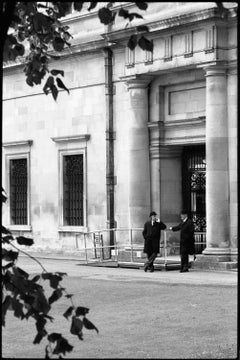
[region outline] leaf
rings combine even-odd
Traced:
[[[34,276],[32,280],[33,282],[37,282],[41,277],[40,275],[35,275],[37,276]]]
[[[85,2],[76,2],[72,3],[74,4],[74,10],[79,11],[80,12],[83,6],[83,3]]]
[[[47,335],[47,332],[44,328],[42,331],[38,332],[35,338],[34,339],[33,344],[39,344],[41,341],[43,337]]]
[[[32,22],[34,30],[37,33],[45,33],[51,31],[51,28],[53,21],[50,17],[40,12],[38,12],[32,16]]]
[[[59,299],[62,295],[62,291],[61,289],[57,289],[55,290],[54,290],[52,294],[49,298],[48,300],[49,304],[51,304]]]
[[[74,316],[72,317],[72,321],[70,329],[70,333],[74,335],[77,335],[81,341],[82,339],[82,334],[83,322],[78,318]]]
[[[23,306],[24,305],[17,300],[18,299],[13,298],[12,301],[12,308],[14,311],[14,316],[18,318],[23,319],[24,317]]]
[[[50,280],[50,286],[55,289],[58,287],[59,283],[62,279],[63,278],[59,276],[54,274],[55,275],[51,275]]]
[[[77,307],[75,311],[76,316],[84,315],[88,313],[89,311],[89,309],[85,307],[80,307],[82,306],[78,307]]]
[[[7,236],[3,236],[2,239],[2,243],[8,243],[8,244],[12,241],[10,240],[14,240],[14,239],[12,235],[5,235]]]
[[[134,34],[134,35],[131,36],[128,41],[127,46],[131,49],[129,50],[134,50],[137,45],[138,36]]]
[[[54,84],[54,80],[53,76],[49,76],[43,88],[43,90],[47,96],[48,92],[49,94],[49,91]]]
[[[37,293],[33,294],[34,298],[35,298],[33,303],[32,306],[37,312],[42,312],[43,314],[47,314],[49,311],[51,307],[46,298],[43,292],[39,290]]]
[[[66,339],[61,336],[58,340],[57,338],[57,344],[54,350],[53,349],[53,354],[59,354],[63,353],[65,355],[66,352],[71,352],[73,348],[73,346],[68,343],[67,339]]]
[[[72,2],[55,2],[54,5],[58,7],[58,17],[63,17],[70,13],[71,12]]]
[[[36,323],[36,327],[38,332],[42,331],[47,322],[45,318],[44,317],[40,315],[41,316],[38,316]]]
[[[91,5],[89,6],[88,11],[89,11],[95,8],[97,4],[97,2],[90,2]]]
[[[71,316],[73,309],[74,309],[73,306],[70,306],[65,312],[63,315],[67,320],[69,316]]]
[[[20,268],[16,266],[13,266],[13,272],[16,276],[26,278],[26,280],[29,276],[29,274]]]
[[[99,332],[97,328],[96,328],[94,324],[85,317],[83,319],[83,325],[88,329],[95,329],[97,333]]]
[[[11,231],[6,228],[2,225],[1,226],[1,232],[5,234],[11,234]]]
[[[18,44],[16,37],[14,35],[10,34],[11,35],[7,35],[7,37],[5,41],[5,42],[9,42],[10,44],[14,45]]]
[[[116,14],[106,7],[102,7],[104,8],[99,9],[98,14],[100,21],[101,22],[106,25],[107,25],[113,22]]]
[[[70,92],[69,91],[63,83],[61,79],[60,78],[56,78],[56,80],[58,87],[67,91],[69,95]]]
[[[25,47],[21,44],[17,43],[19,44],[15,45],[15,49],[18,53],[18,56],[23,56],[25,52]]]
[[[145,2],[135,2],[136,6],[141,10],[146,10],[148,6],[149,5]]]
[[[129,12],[126,10],[122,8],[118,11],[120,12],[117,14],[125,19],[127,19],[129,16]]]
[[[141,19],[143,19],[143,16],[137,13],[129,13],[129,17],[128,15],[129,19],[129,21],[132,21],[135,17]]]
[[[14,266],[14,262],[9,262],[9,263],[3,266],[2,265],[2,269],[4,272],[9,268]]]
[[[11,250],[2,249],[2,259],[6,261],[15,261],[18,257],[19,253]]]
[[[62,273],[56,274],[58,273],[44,273],[43,272],[42,277],[45,281],[47,278],[50,282],[50,286],[55,289],[58,287],[59,283],[62,279],[62,276],[58,274],[60,274]],[[63,272],[62,274],[65,275]]]
[[[25,236],[18,236],[20,237],[16,237],[16,239],[19,245],[24,245],[29,246],[33,245],[34,242],[33,239],[24,237]]]
[[[137,31],[140,32],[149,32],[149,30],[148,26],[142,25],[138,26],[137,27]]]
[[[60,52],[63,50],[64,46],[64,44],[65,44],[63,39],[59,37],[55,37],[55,38],[52,43],[54,50]]]
[[[58,90],[56,86],[54,84],[51,88],[52,94],[53,97],[55,101],[56,101],[58,94]]]
[[[153,49],[153,42],[147,39],[143,36],[139,39],[138,44],[143,50],[151,51],[152,53]]]
[[[47,338],[50,342],[54,342],[61,338],[61,334],[59,333],[53,333],[49,334]]]

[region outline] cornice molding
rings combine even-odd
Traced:
[[[54,137],[50,138],[53,139],[51,140],[57,143],[68,142],[82,141],[86,141],[90,139],[90,135],[88,134],[85,134],[81,135],[76,135],[68,136]]]
[[[151,20],[145,22],[144,25],[148,26],[149,30],[148,35],[149,37],[153,38],[153,33],[167,31],[171,29],[187,26],[198,23],[208,20],[215,21],[222,25],[227,25],[227,21],[223,19],[216,8],[210,8],[212,9],[199,10],[186,14],[177,15],[164,19],[151,21]],[[137,26],[129,28],[121,29],[102,34],[101,36],[108,41],[123,41],[129,38],[129,37],[137,32]]]
[[[5,148],[7,148],[21,146],[31,146],[33,142],[33,140],[20,140],[22,141],[17,141],[5,142],[1,145]]]

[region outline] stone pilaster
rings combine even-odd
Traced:
[[[160,210],[161,216],[164,222],[171,223],[172,225],[177,222],[179,222],[179,214],[181,210],[182,206],[182,161],[181,163],[182,146],[170,146],[160,145],[160,181],[161,185],[160,192]]]
[[[207,166],[206,177],[206,209],[207,231],[206,238],[207,244],[206,248],[202,253],[206,255],[223,255],[225,256],[230,254],[229,233],[229,184],[228,161],[228,124],[227,101],[227,92],[226,71],[224,67],[219,65],[213,65],[205,68],[206,84],[206,162]]]
[[[150,170],[151,192],[151,208],[155,210],[159,216],[160,214],[160,185],[161,187],[160,180],[160,157],[159,148],[160,144],[161,130],[163,127],[163,122],[159,121],[155,121],[157,122],[150,122],[148,123],[150,143]]]
[[[149,155],[149,140],[147,122],[148,124],[148,85],[151,79],[150,77],[140,78],[134,76],[127,79],[126,84],[128,88],[129,96],[128,123],[128,131],[129,165],[128,174],[129,196],[129,227],[134,228],[142,228],[144,223],[148,217],[151,210],[150,205],[150,178]]]
[[[228,101],[228,127],[229,149],[229,204],[230,224],[229,233],[231,253],[231,258],[236,260],[238,249],[237,237],[238,227],[238,194],[237,171],[237,118],[237,95],[238,91],[237,86],[237,69],[236,65],[228,69],[227,77]]]

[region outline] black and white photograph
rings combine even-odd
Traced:
[[[238,2],[29,2],[3,1],[1,7],[2,103],[2,359],[66,358],[71,359],[236,359],[240,357],[238,318],[238,199]]]

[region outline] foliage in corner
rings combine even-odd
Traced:
[[[49,64],[52,59],[56,60],[60,58],[61,54],[65,48],[71,46],[70,42],[73,37],[69,31],[69,27],[62,23],[61,19],[73,11],[82,12],[84,2],[18,2],[14,1],[8,2],[6,1],[2,3],[3,10],[2,21],[3,44],[1,49],[3,54],[3,62],[14,61],[18,58],[22,58],[25,65],[24,71],[26,78],[26,83],[30,86],[39,85],[45,80],[43,91],[47,96],[50,92],[56,102],[59,90],[66,90],[69,94],[69,91],[63,82],[64,72],[60,70],[55,70],[49,71]],[[128,21],[127,25],[134,19],[143,19],[142,15],[135,12],[132,13],[122,7],[117,10],[113,10],[112,5],[115,2],[109,2],[98,10],[97,14],[101,23],[108,25],[114,22],[116,15],[123,18]],[[148,31],[147,26],[141,26],[136,28],[136,32],[141,34],[140,38],[136,35],[131,36],[128,42],[128,46],[132,49],[139,45],[142,49],[152,51],[154,45],[142,33]],[[146,10],[148,6],[146,2],[135,2],[135,5],[141,10]],[[89,2],[88,11],[96,10],[97,2]],[[47,80],[44,79],[48,74]]]
[[[36,328],[36,334],[33,340],[33,344],[39,344],[44,338],[47,342],[45,349],[45,358],[50,358],[57,355],[60,358],[73,350],[73,346],[68,341],[61,333],[48,331],[47,326],[49,322],[54,323],[54,317],[52,314],[52,304],[58,301],[63,297],[69,299],[70,305],[66,311],[62,314],[65,319],[69,321],[69,330],[70,334],[77,336],[79,340],[83,340],[83,328],[94,330],[98,333],[98,328],[85,316],[90,312],[88,308],[74,305],[72,297],[61,284],[62,278],[68,274],[60,272],[48,272],[37,259],[19,248],[18,245],[23,246],[32,246],[34,242],[33,239],[22,236],[14,237],[10,230],[2,225],[2,321],[2,326],[6,326],[6,316],[9,311],[13,312],[14,317],[23,320],[34,319]],[[18,266],[18,258],[20,252],[28,256],[34,261],[38,263],[42,270],[40,274],[33,276]],[[44,281],[48,282],[52,292],[48,298],[43,287],[40,283]],[[6,202],[7,197],[3,188],[2,191],[2,203]]]

